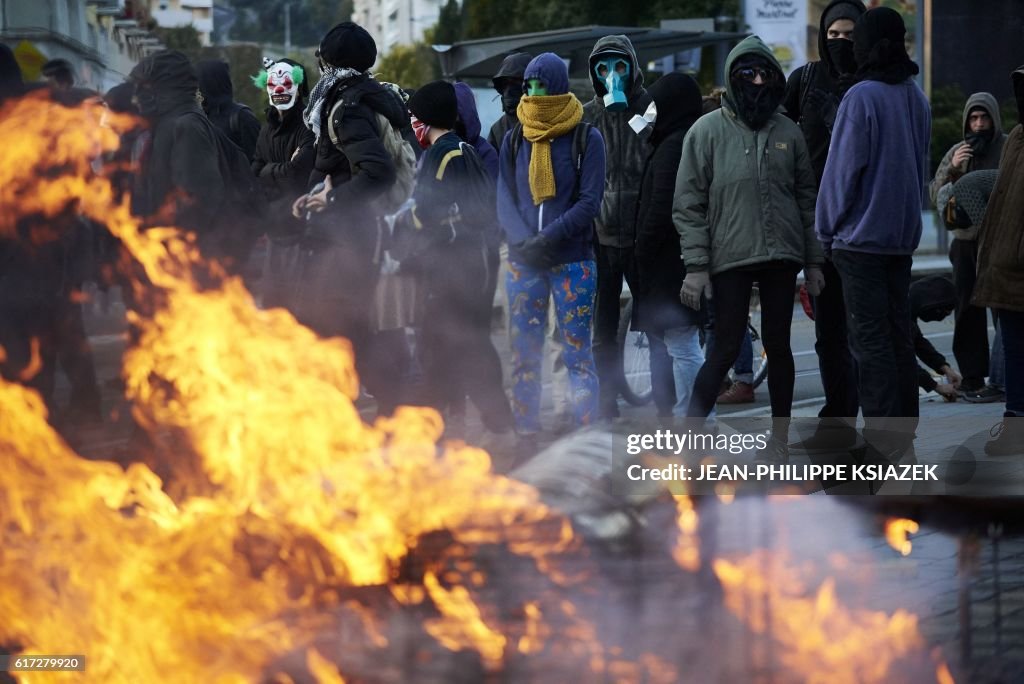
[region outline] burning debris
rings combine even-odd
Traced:
[[[124,359],[124,378],[136,420],[151,435],[173,430],[183,451],[158,455],[170,479],[161,479],[150,466],[81,459],[53,432],[38,394],[0,380],[0,615],[0,644],[16,653],[87,653],[89,680],[106,682],[209,681],[478,681],[499,670],[510,681],[563,681],[590,676],[616,682],[720,681],[732,666],[701,645],[717,635],[695,627],[684,653],[673,630],[649,626],[649,645],[608,618],[635,610],[636,595],[619,593],[630,582],[601,572],[602,547],[587,542],[663,535],[644,523],[637,503],[595,494],[610,465],[587,460],[607,438],[595,430],[563,444],[561,458],[535,459],[509,478],[493,474],[488,454],[472,447],[437,443],[444,429],[436,412],[409,407],[367,426],[352,405],[359,389],[349,346],[343,339],[320,339],[282,310],[260,311],[240,281],[201,261],[193,239],[172,228],[141,230],[106,179],[93,173],[88,160],[117,146],[119,132],[136,125],[130,118],[106,115],[111,128],[100,127],[98,107],[66,108],[26,98],[4,112],[18,136],[0,151],[0,236],[12,237],[22,216],[54,217],[71,208],[107,228],[120,240],[139,268],[136,297],[152,303],[152,315],[134,315],[139,337]],[[676,543],[644,552],[679,563],[634,583],[639,598],[700,618],[721,611],[716,587],[705,583],[712,567],[725,591],[725,606],[755,633],[769,629],[780,639],[782,664],[812,681],[882,682],[896,660],[925,649],[912,614],[844,610],[827,582],[812,599],[775,579],[788,576],[782,558],[711,559],[701,548],[702,533],[694,500],[678,497],[673,514]],[[648,584],[662,592],[651,598],[639,594]],[[665,495],[639,503],[667,504]]]

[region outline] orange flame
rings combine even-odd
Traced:
[[[891,518],[886,521],[885,526],[885,537],[889,545],[903,556],[907,556],[911,553],[912,547],[912,543],[908,538],[908,534],[915,534],[919,531],[919,527],[918,523],[910,519],[898,518]]]
[[[700,554],[699,539],[697,534],[698,528],[698,517],[691,498],[685,495],[676,495],[678,537],[677,542],[673,549],[673,558],[680,567],[690,572],[696,572],[700,566]]]

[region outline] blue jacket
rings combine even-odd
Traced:
[[[464,83],[460,82],[454,84],[457,100],[458,115],[465,129],[465,141],[474,147],[476,151],[492,179],[497,180],[498,176],[498,153],[486,138],[480,137],[481,125],[472,89]]]
[[[924,94],[912,79],[899,84],[865,81],[854,85],[842,99],[833,130],[830,148],[816,203],[816,234],[826,250],[839,249],[880,254],[907,255],[913,253],[919,244],[922,232],[922,191],[927,180],[925,162],[929,147],[931,123],[930,107]]]
[[[574,204],[571,200],[576,184],[575,162],[572,158],[572,132],[551,142],[551,153],[556,185],[556,197],[539,205],[534,205],[529,185],[529,166],[533,144],[523,139],[516,158],[514,177],[509,177],[509,163],[511,131],[506,134],[501,147],[497,196],[498,218],[509,246],[510,260],[517,261],[516,245],[540,233],[553,242],[559,263],[570,263],[593,259],[593,224],[600,211],[605,182],[605,147],[601,134],[593,127],[589,132],[586,149],[581,169],[578,198]],[[568,72],[561,59],[550,53],[545,53],[532,60],[524,75],[525,79],[540,78],[545,84],[550,95],[568,93]]]

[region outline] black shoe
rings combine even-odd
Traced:
[[[986,386],[977,390],[969,391],[961,390],[960,395],[966,402],[973,403],[991,403],[1004,402],[1006,398],[1005,392],[997,388],[990,386]]]
[[[1005,412],[1003,421],[992,427],[990,434],[995,438],[985,443],[984,450],[987,455],[992,456],[1024,455],[1024,417],[1017,416],[1013,413]]]

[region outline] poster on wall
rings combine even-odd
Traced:
[[[746,0],[745,20],[751,33],[759,36],[772,50],[787,75],[806,61],[807,25],[808,21],[807,14],[808,4],[807,0]]]

